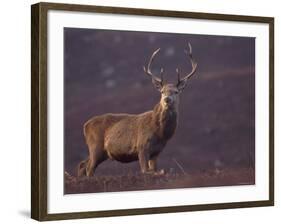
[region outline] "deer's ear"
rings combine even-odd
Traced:
[[[152,82],[155,88],[159,91],[161,91],[162,87],[163,87],[162,83],[157,80],[152,78]]]
[[[177,85],[177,87],[180,93],[181,92],[182,92],[186,86],[187,82],[186,80],[181,80]]]

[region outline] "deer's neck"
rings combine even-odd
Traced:
[[[153,112],[153,118],[154,128],[157,136],[164,140],[169,140],[173,135],[175,131],[177,126],[178,114],[178,109],[175,107],[167,108],[169,107],[163,107],[160,102],[154,107]]]

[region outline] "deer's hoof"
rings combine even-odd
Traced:
[[[160,176],[165,175],[165,173],[164,169],[162,169],[154,173],[155,176]]]

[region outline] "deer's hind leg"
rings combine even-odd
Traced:
[[[102,146],[98,144],[92,144],[89,148],[89,158],[86,169],[86,174],[88,177],[93,175],[95,171],[95,170],[99,164],[106,160],[108,157],[104,150]]]
[[[86,175],[86,168],[89,160],[88,158],[84,160],[79,163],[77,167],[77,177],[81,177]]]

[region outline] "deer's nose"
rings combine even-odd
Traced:
[[[164,100],[165,103],[171,103],[172,100],[171,97],[165,97]]]

